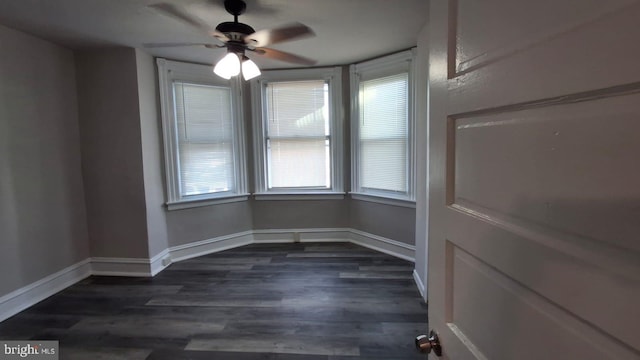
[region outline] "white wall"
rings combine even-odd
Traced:
[[[0,297],[8,293],[86,259],[89,255],[83,184],[82,179],[76,93],[76,78],[73,53],[69,50],[31,36],[0,26],[0,42],[2,49],[0,60]]]

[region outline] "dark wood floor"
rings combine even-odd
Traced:
[[[294,244],[254,244],[173,264],[154,278],[90,277],[0,324],[0,339],[60,340],[62,359],[130,359],[171,360],[190,359],[277,360],[426,359],[414,350],[414,336],[427,331],[427,309],[418,292],[412,278],[412,263],[347,243],[300,243]]]

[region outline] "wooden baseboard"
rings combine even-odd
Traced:
[[[417,287],[421,295],[422,299],[426,300],[427,299],[426,294],[425,284],[416,270],[415,268],[413,271],[413,277]]]
[[[413,262],[415,262],[415,246],[407,244],[380,236],[354,229],[350,229],[350,242],[381,252],[406,260]]]
[[[168,252],[172,263],[175,262],[184,260],[237,247],[247,245],[253,242],[253,235],[251,230],[244,232],[218,237],[192,243],[170,247]]]
[[[5,295],[0,298],[0,322],[24,310],[70,286],[90,276],[92,272],[90,260],[86,259],[30,284]]]

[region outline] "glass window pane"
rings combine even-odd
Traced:
[[[317,187],[330,188],[329,173],[329,141],[322,139],[290,140],[279,140],[277,139],[268,141],[267,155],[270,166],[269,177],[269,188],[292,187]]]
[[[181,188],[183,196],[196,195],[224,191],[228,191],[232,190],[233,168],[232,150],[231,143],[198,144],[182,143],[179,151],[180,161]]]
[[[267,133],[267,168],[268,188],[321,188],[326,189],[331,187],[330,174],[331,161],[330,156],[328,84],[322,79],[312,81],[301,81],[268,83],[265,89],[265,122],[265,126]]]
[[[400,192],[407,192],[408,148],[408,73],[400,74],[361,82],[359,94],[359,109],[360,113],[359,124],[359,150],[360,184],[361,188],[367,188]]]
[[[407,148],[406,139],[378,139],[374,140],[365,140],[361,141],[361,159],[360,163],[361,185],[364,188],[402,192],[407,192],[407,174],[406,170],[407,158]]]
[[[178,152],[181,196],[198,195],[233,190],[234,178],[232,134],[232,112],[231,93],[229,88],[182,83],[174,83],[175,113],[178,138]]]
[[[269,137],[314,136],[328,135],[329,122],[328,113],[328,86],[323,80],[317,81],[304,81],[269,83],[266,89],[266,106],[267,130]]]

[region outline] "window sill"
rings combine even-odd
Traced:
[[[345,192],[306,192],[302,193],[288,192],[284,192],[280,193],[276,192],[270,193],[258,193],[254,194],[255,200],[342,200],[345,196]]]
[[[358,193],[351,192],[350,195],[352,199],[357,200],[365,201],[390,205],[411,208],[416,208],[416,204],[414,200],[410,200],[394,198],[377,195]]]
[[[193,199],[170,202],[166,204],[169,211],[176,210],[214,205],[236,202],[244,201],[248,200],[249,194],[233,194],[235,195],[221,196],[223,197]]]

